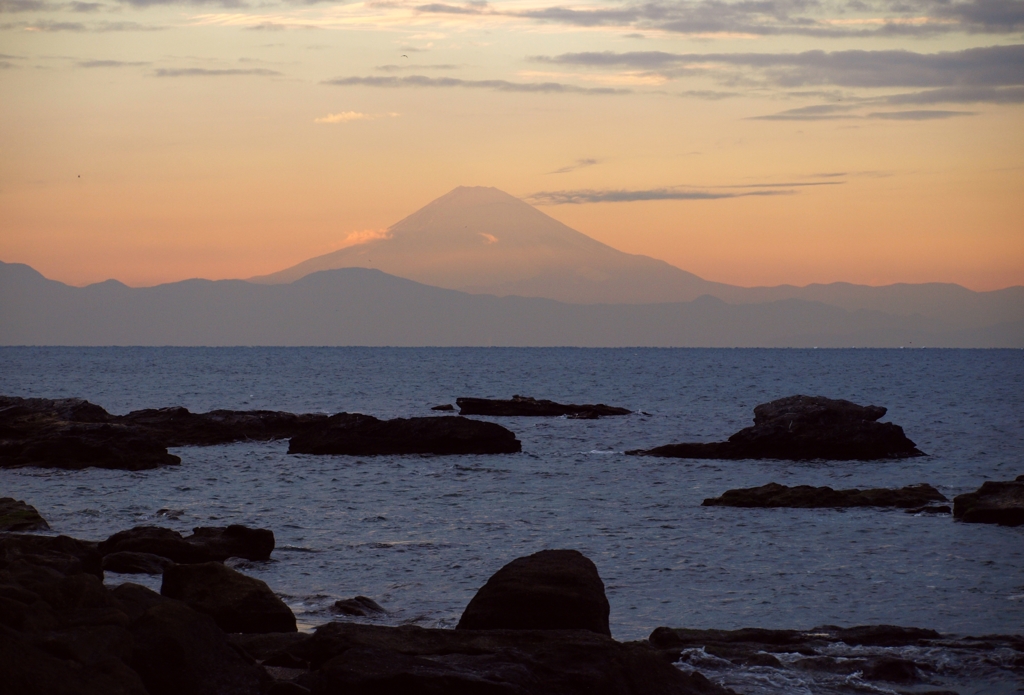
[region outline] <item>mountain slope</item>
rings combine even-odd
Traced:
[[[316,271],[352,267],[371,268],[433,286],[499,296],[541,297],[574,303],[634,304],[689,301],[707,294],[735,304],[761,303],[792,299],[820,302],[852,311],[873,310],[901,316],[921,315],[940,319],[962,331],[1024,320],[1024,286],[978,293],[954,284],[902,284],[874,287],[844,283],[748,288],[707,281],[662,261],[645,256],[623,253],[572,229],[522,201],[495,188],[460,186],[389,228],[388,236],[311,259],[277,273],[250,279],[259,283],[289,283]]]
[[[0,345],[210,345],[525,346],[784,347],[873,346],[1024,347],[1024,322],[988,326],[983,330],[961,331],[935,318],[895,316],[875,311],[850,311],[820,303],[790,299],[756,305],[732,305],[706,295],[691,302],[638,305],[570,305],[547,299],[475,295],[428,286],[368,269],[353,268],[313,273],[291,284],[261,285],[238,280],[216,281],[192,280],[147,288],[130,288],[113,281],[77,288],[49,280],[25,265],[0,263]]]
[[[316,271],[352,267],[371,268],[433,286],[497,295],[541,296],[562,301],[586,303],[638,303],[668,301],[689,301],[720,286],[654,258],[623,253],[572,229],[526,203],[493,187],[459,187],[390,227],[385,237],[316,257],[280,272],[249,279],[258,283],[288,283]]]

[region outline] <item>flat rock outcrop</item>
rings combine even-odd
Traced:
[[[182,601],[192,609],[212,617],[219,627],[226,632],[258,633],[279,632],[293,632],[297,630],[295,616],[285,603],[272,592],[265,582],[245,575],[218,562],[210,562],[190,565],[174,565],[164,571],[160,595]]]
[[[205,413],[193,413],[183,407],[167,407],[169,408],[137,410],[118,418],[119,422],[145,432],[169,446],[210,445],[246,440],[268,440],[289,438],[321,424],[329,417],[324,414],[294,414],[285,412],[257,410],[247,411],[216,410]]]
[[[439,630],[413,626],[389,627],[354,623],[329,623],[318,628],[313,636],[288,648],[285,653],[295,662],[308,664],[312,672],[298,681],[317,695],[410,692],[433,694],[502,695],[727,695],[732,692],[712,683],[698,673],[684,674],[645,643],[621,643],[587,630]],[[279,656],[264,663],[283,661]]]
[[[1024,474],[1011,481],[985,481],[977,491],[956,496],[954,500],[953,514],[955,519],[969,523],[989,523],[1010,526],[1024,525]]]
[[[166,444],[144,432],[119,422],[117,417],[109,414],[102,408],[81,399],[61,399],[21,398],[0,396],[0,467],[18,467],[31,466],[70,469],[93,467],[133,470],[142,470],[181,463],[179,458],[168,453]]]
[[[49,530],[49,525],[34,507],[25,502],[8,497],[0,498],[0,532]]]
[[[275,546],[275,539],[272,531],[265,529],[253,529],[239,525],[231,525],[227,527],[197,527],[189,537],[171,529],[155,526],[139,526],[116,533],[98,544],[98,551],[103,556],[125,552],[146,553],[163,557],[180,564],[191,564],[215,561],[221,562],[232,556],[255,561],[268,560]]]
[[[103,578],[102,557],[97,548],[97,544],[62,535],[54,537],[15,533],[0,533],[0,568],[11,565],[20,561],[32,566],[46,568],[62,575],[84,573]]]
[[[780,507],[805,508],[893,507],[907,509],[926,507],[932,502],[946,501],[945,497],[930,485],[924,483],[896,489],[879,488],[835,490],[828,486],[818,487],[804,485],[790,487],[776,483],[770,483],[759,487],[728,490],[719,497],[705,499],[701,506],[724,506],[754,508],[775,508]]]
[[[361,414],[340,413],[329,418],[321,425],[291,439],[287,453],[298,454],[379,455],[392,454],[480,454],[513,453],[521,451],[521,443],[511,431],[494,423],[477,421],[461,417],[449,416],[383,420]]]
[[[603,583],[593,562],[577,551],[559,549],[542,551],[512,561],[496,572],[476,594],[466,608],[456,630],[551,630],[580,629],[610,636],[609,619],[610,608],[606,597]]]
[[[515,395],[510,400],[460,397],[455,401],[462,415],[513,416],[523,416],[548,417],[567,416],[582,419],[593,419],[604,416],[628,415],[632,412],[628,409],[600,404],[562,404],[553,401]]]
[[[797,395],[758,405],[754,410],[754,425],[739,431],[725,442],[672,444],[645,450],[633,450],[625,453],[666,457],[702,459],[864,460],[895,459],[924,455],[896,424],[877,422],[887,411],[881,406],[862,406],[843,400]]]

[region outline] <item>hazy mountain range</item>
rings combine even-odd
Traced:
[[[980,293],[952,284],[907,284],[873,287],[845,284],[744,288],[711,282],[651,257],[623,253],[583,235],[498,189],[459,187],[391,227],[384,236],[320,256],[274,274],[245,280],[191,280],[145,288],[130,288],[114,280],[78,288],[47,279],[26,265],[0,263],[0,345],[283,345],[734,346],[880,346],[1024,347],[1024,286]]]

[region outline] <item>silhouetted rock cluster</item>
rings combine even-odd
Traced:
[[[969,523],[990,523],[1008,526],[1017,526],[1024,525],[1024,474],[1011,481],[985,481],[977,491],[956,496],[954,500],[953,514],[955,519]]]
[[[28,531],[49,530],[49,525],[34,507],[24,502],[11,498],[5,497],[0,499],[0,532],[7,531]]]
[[[461,415],[514,416],[566,416],[579,419],[595,419],[602,416],[629,415],[631,411],[627,409],[600,404],[590,404],[582,405],[557,403],[549,400],[540,400],[515,394],[510,400],[490,399],[461,397],[456,400]]]
[[[830,487],[816,487],[804,485],[789,487],[774,482],[759,487],[728,490],[719,497],[704,499],[702,506],[758,507],[762,508],[781,507],[810,508],[887,507],[908,509],[925,507],[932,502],[946,501],[945,497],[930,485],[924,483],[896,489],[877,488],[861,490],[857,489],[835,490]]]
[[[671,444],[646,450],[635,450],[626,453],[667,457],[704,459],[867,460],[902,458],[924,455],[896,424],[876,422],[887,412],[885,408],[877,406],[862,406],[843,400],[797,395],[758,405],[754,410],[754,425],[739,431],[724,442]]]
[[[368,415],[341,413],[329,418],[321,425],[291,439],[288,452],[294,454],[335,454],[358,455],[407,454],[484,454],[513,453],[521,451],[521,443],[511,431],[494,423],[477,421],[455,416],[404,418],[381,420]]]
[[[120,417],[82,399],[44,399],[0,396],[0,467],[32,466],[77,469],[92,467],[137,470],[180,464],[180,458],[168,453],[167,447],[220,444],[237,441],[291,438],[290,453],[371,455],[376,454],[479,454],[520,452],[522,446],[513,433],[499,425],[451,417],[380,420],[368,415],[341,413],[334,416],[266,411],[241,411],[219,410],[197,414],[180,407],[139,410]]]

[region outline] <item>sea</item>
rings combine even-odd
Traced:
[[[591,420],[556,418],[488,418],[514,431],[523,444],[519,454],[458,456],[289,456],[286,440],[172,449],[182,465],[147,471],[0,469],[0,493],[36,505],[54,532],[97,541],[133,525],[161,525],[186,533],[194,527],[240,524],[274,530],[277,544],[271,562],[228,561],[241,571],[264,580],[292,607],[303,630],[336,618],[329,608],[338,599],[367,595],[389,611],[372,622],[451,628],[479,586],[508,561],[547,548],[576,548],[594,561],[606,586],[615,639],[644,639],[658,626],[732,629],[746,627],[809,629],[821,625],[890,624],[930,628],[956,636],[1024,633],[1024,529],[954,522],[951,516],[878,509],[745,509],[701,506],[701,501],[732,488],[777,483],[857,488],[930,483],[950,499],[990,480],[1010,480],[1024,473],[1024,350],[858,349],[294,348],[128,348],[0,347],[0,394],[29,397],[81,397],[119,414],[142,408],[264,409],[303,413],[361,412],[383,418],[439,415],[430,408],[463,397],[508,398],[516,394],[573,403],[602,403],[629,408],[632,415]],[[882,461],[703,461],[631,456],[624,451],[671,443],[721,440],[751,423],[755,405],[793,394],[818,395],[887,407],[883,420],[899,424],[927,457]],[[849,675],[787,674],[690,655],[703,673],[743,694],[895,692]],[[1001,661],[1016,657],[1004,653],[948,679],[959,693],[1020,692],[1024,681]],[[108,585],[135,580],[159,590],[159,576],[106,574]],[[924,652],[913,657],[935,660],[936,674],[956,655]]]

